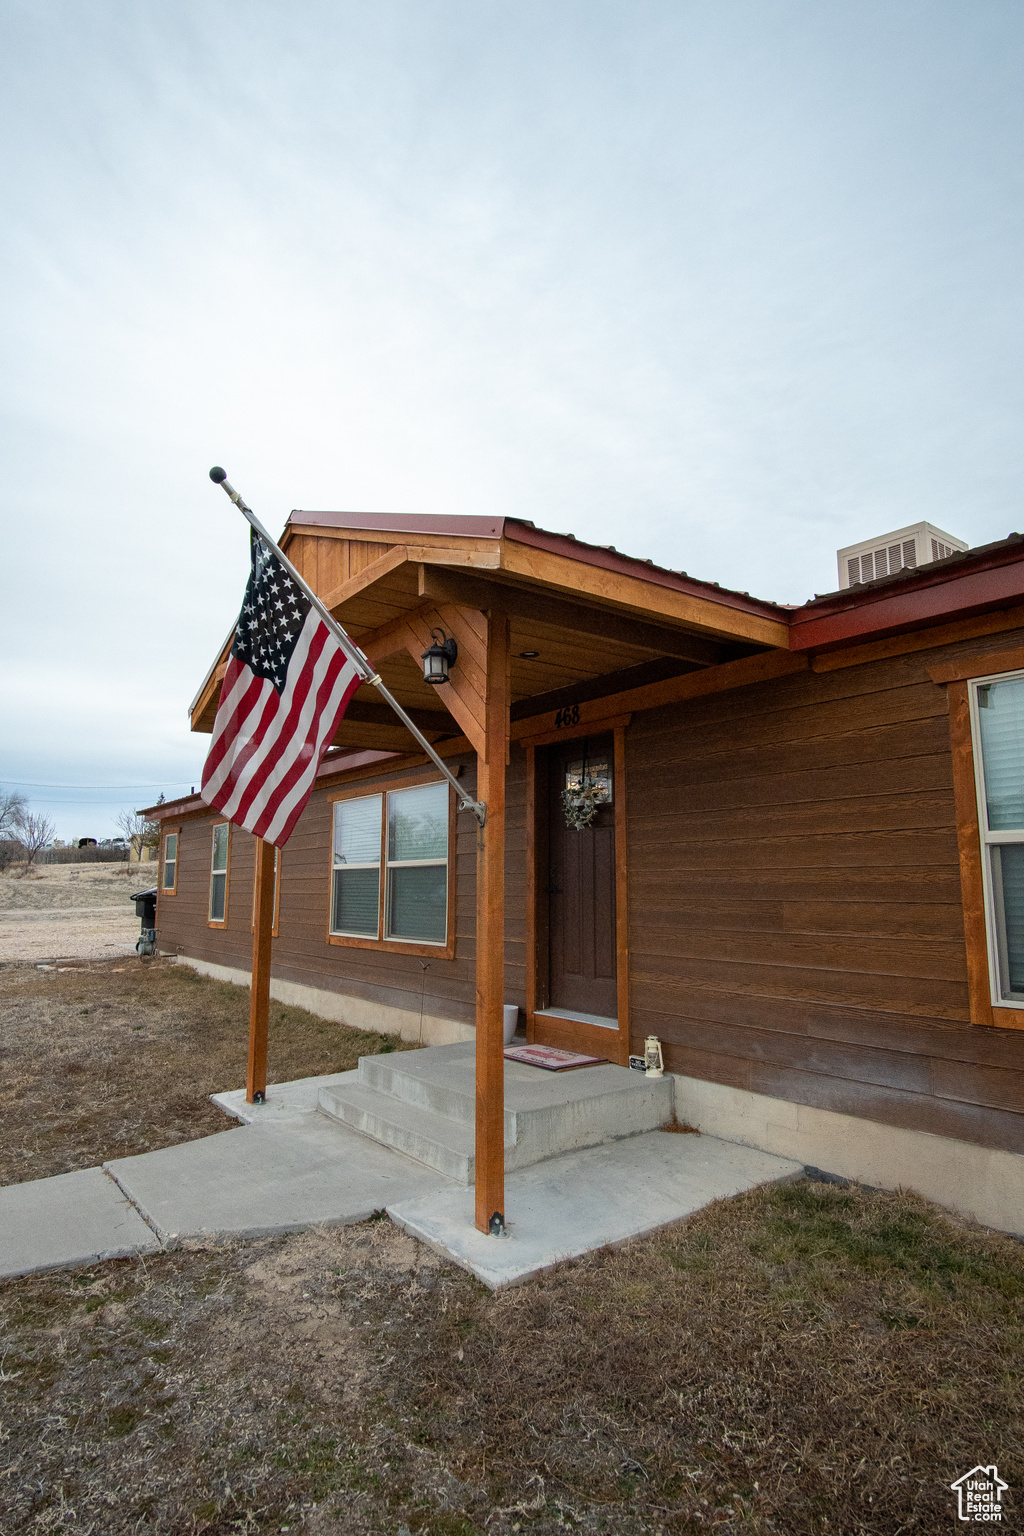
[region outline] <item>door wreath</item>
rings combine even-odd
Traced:
[[[592,777],[585,772],[576,786],[563,789],[561,798],[567,827],[580,831],[590,825],[596,816],[601,804],[608,799],[607,785],[603,780]]]

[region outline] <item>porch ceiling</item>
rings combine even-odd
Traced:
[[[631,574],[621,576],[557,555],[527,550],[528,561],[507,538],[419,532],[398,543],[383,529],[306,526],[292,522],[282,538],[282,547],[352,638],[375,653],[375,664],[388,687],[431,742],[443,741],[462,734],[445,707],[445,689],[426,685],[417,661],[402,644],[387,655],[387,632],[413,613],[446,604],[479,611],[503,607],[509,614],[511,641],[511,706],[519,717],[571,702],[575,691],[590,698],[600,678],[626,687],[718,664],[779,645],[786,628],[773,616],[667,588]],[[337,746],[404,752],[411,745],[408,734],[371,686],[358,689],[334,741]],[[192,707],[192,730],[212,731],[227,654],[226,646]]]

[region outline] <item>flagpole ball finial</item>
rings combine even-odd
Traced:
[[[225,470],[219,466],[215,466],[210,469],[209,474],[210,479],[216,484],[220,484],[227,478]]]

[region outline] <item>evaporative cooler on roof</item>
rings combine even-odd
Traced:
[[[913,569],[967,550],[969,545],[926,522],[921,523],[838,550],[839,587],[847,588],[896,574],[904,569]]]

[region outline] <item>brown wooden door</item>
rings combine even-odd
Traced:
[[[580,830],[567,827],[562,797],[568,778],[585,770],[607,782],[609,794],[613,785],[613,738],[609,735],[560,743],[550,748],[549,777],[549,970],[548,977],[549,1007],[611,1019],[617,1018],[615,874],[615,804],[602,804],[590,825]]]

